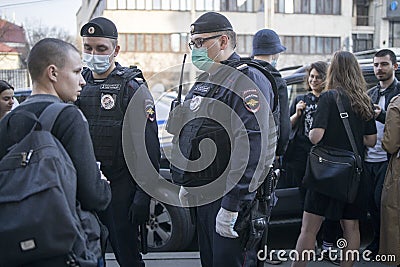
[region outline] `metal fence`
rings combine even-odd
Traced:
[[[0,79],[6,81],[12,85],[16,90],[20,89],[24,89],[30,87],[31,85],[29,76],[28,71],[27,69],[16,69],[14,70],[0,70]]]

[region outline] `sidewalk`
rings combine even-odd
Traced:
[[[147,267],[201,267],[199,256],[199,252],[163,252],[161,253],[148,253],[143,257]],[[353,267],[383,267],[388,266],[383,264],[375,262],[367,262],[362,260],[355,263]],[[107,253],[106,256],[107,267],[119,267],[116,261],[113,253]],[[306,266],[315,267],[323,266],[326,267],[333,267],[336,266],[326,261],[320,262],[311,262]],[[283,267],[288,267],[292,264],[290,260],[279,265],[274,265],[266,264],[263,266],[268,267],[276,266]]]
[[[162,252],[158,253],[152,252],[143,256],[144,262],[145,260],[146,267],[201,267],[199,256],[199,252]],[[106,253],[106,267],[119,267],[117,262],[113,253]]]

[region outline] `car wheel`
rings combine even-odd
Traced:
[[[154,199],[151,199],[150,206],[150,219],[147,225],[148,233],[147,240],[149,251],[157,252],[164,251],[181,251],[188,247],[192,241],[195,231],[195,226],[191,221],[189,209],[172,206],[165,204]]]

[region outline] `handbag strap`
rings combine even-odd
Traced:
[[[340,116],[342,120],[348,137],[354,153],[356,154],[357,158],[357,165],[360,166],[361,166],[361,159],[359,155],[358,151],[354,138],[349,122],[349,118],[348,114],[345,110],[339,93],[338,92],[337,99],[336,104],[337,104]]]

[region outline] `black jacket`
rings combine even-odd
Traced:
[[[290,120],[288,94],[286,81],[282,77],[278,70],[272,66],[272,65],[265,61],[259,60],[255,60],[265,68],[271,72],[275,79],[278,90],[280,110],[280,124],[279,126],[280,130],[280,134],[279,139],[277,144],[276,155],[281,157],[285,153],[289,140],[290,128],[291,130]]]
[[[77,194],[76,198],[80,202],[82,209],[90,211],[98,211],[106,209],[111,199],[111,192],[109,184],[104,180],[100,179],[100,173],[97,166],[92,145],[87,122],[81,112],[76,107],[72,106],[64,109],[56,120],[52,129],[52,133],[62,144],[71,158],[77,173]],[[33,121],[26,117],[22,117],[18,121],[18,127],[11,127],[14,128],[10,137],[10,130],[7,130],[7,125],[5,125],[4,120],[0,121],[0,160],[7,153],[7,149],[26,134],[33,127]],[[60,102],[60,99],[55,96],[49,95],[32,95],[26,101],[32,98],[36,100],[32,103],[18,106],[15,110],[25,110],[34,113],[38,117],[49,104],[56,102]]]
[[[387,108],[391,99],[395,96],[399,94],[400,94],[400,84],[396,78],[394,78],[394,80],[392,84],[385,90],[385,108],[381,111],[380,115],[376,118],[376,120],[384,124],[385,123],[386,113]],[[381,88],[380,84],[378,82],[378,85],[368,90],[367,93],[371,98],[373,103],[376,104],[379,102],[380,95],[379,91]]]

